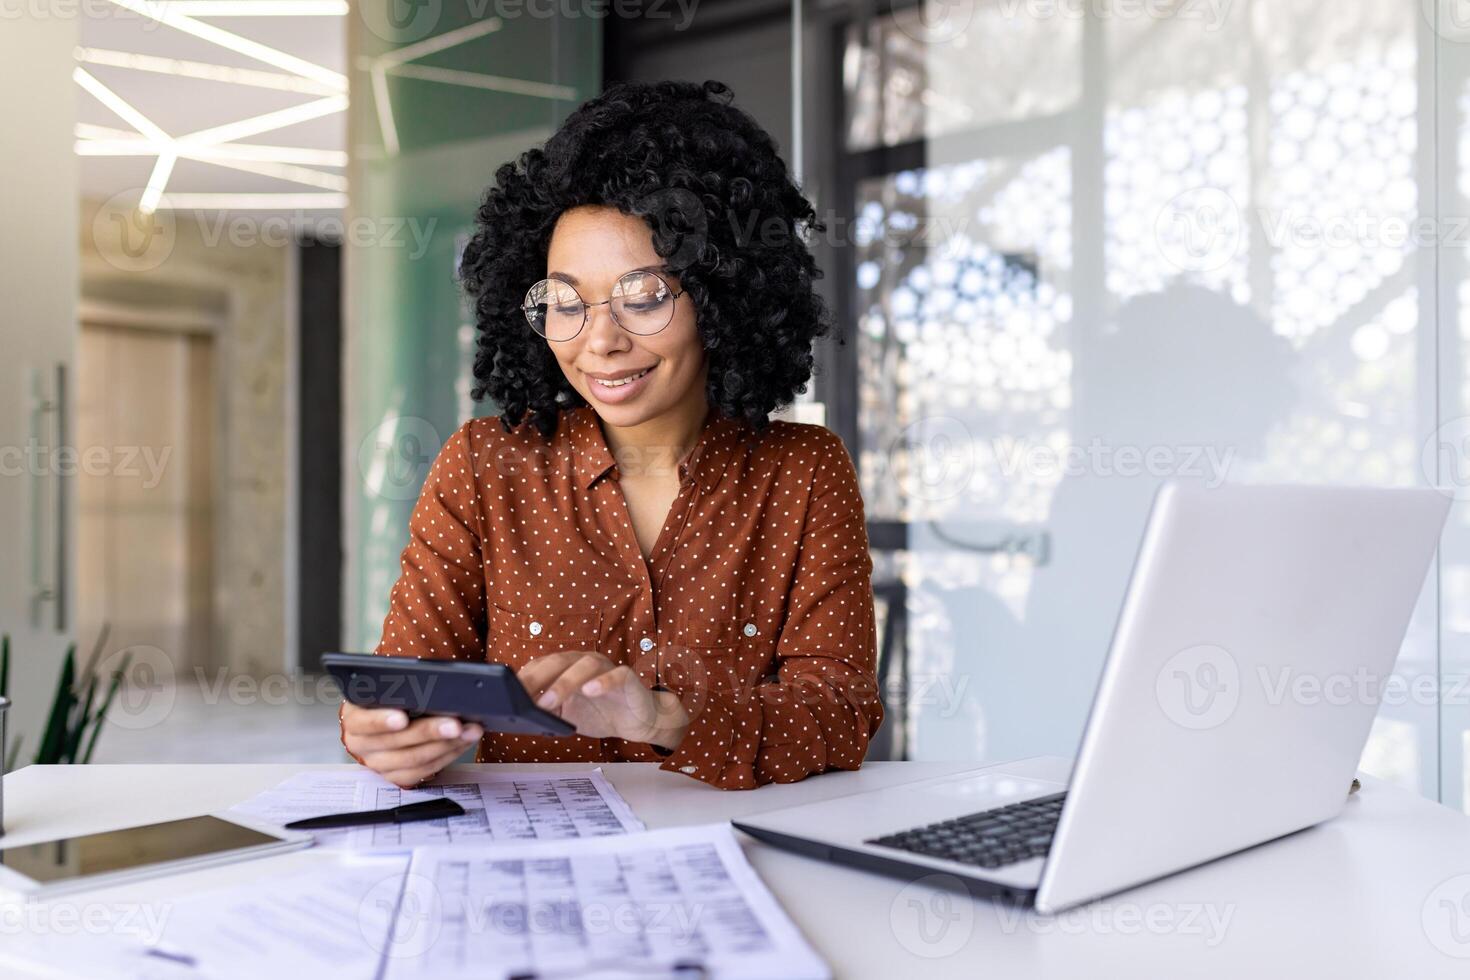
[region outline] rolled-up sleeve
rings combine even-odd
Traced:
[[[827,430],[816,469],[785,617],[777,643],[775,674],[748,690],[709,691],[678,748],[660,766],[727,789],[745,789],[772,782],[792,782],[823,771],[859,768],[883,715],[876,679],[876,631],[871,579],[872,565],[857,474],[844,444]]]

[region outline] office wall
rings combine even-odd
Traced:
[[[55,414],[35,415],[36,378],[47,397],[54,396],[55,367],[62,365],[74,376],[77,327],[76,167],[72,149],[75,108],[72,52],[77,42],[74,18],[7,18],[0,32],[0,92],[25,94],[4,99],[0,120],[0,202],[7,230],[0,248],[0,352],[0,453],[0,556],[0,630],[12,635],[12,731],[24,732],[29,749],[33,751],[75,617],[58,631],[53,602],[32,606],[37,584],[57,581],[55,497],[59,478],[49,456],[26,457],[24,447],[38,433],[52,446]],[[64,548],[68,596],[75,596],[74,545]],[[74,496],[65,516],[67,527],[75,529]]]
[[[473,334],[455,279],[457,258],[481,193],[499,164],[546,138],[571,108],[596,92],[600,82],[600,20],[590,16],[548,16],[535,5],[505,5],[514,16],[476,16],[477,5],[421,4],[407,22],[390,22],[374,6],[349,19],[351,192],[345,249],[343,494],[345,527],[344,642],[349,650],[369,650],[378,641],[416,493],[438,448],[463,420],[493,411],[469,398]]]
[[[297,246],[285,241],[231,241],[217,212],[162,211],[153,216],[159,261],[129,262],[119,259],[115,240],[93,229],[110,227],[104,202],[87,199],[81,204],[81,315],[88,324],[122,325],[141,330],[189,329],[209,332],[213,378],[208,409],[215,421],[209,465],[210,513],[197,537],[209,539],[208,641],[168,644],[115,627],[138,610],[124,592],[99,587],[101,579],[84,579],[79,610],[80,646],[89,649],[104,619],[113,623],[108,653],[137,642],[159,647],[172,669],[192,679],[195,670],[264,677],[293,667],[286,646],[288,499],[288,427],[294,423],[288,412],[288,392],[295,361],[287,329],[296,304],[290,275]],[[115,550],[114,572],[147,579],[149,520],[154,498],[167,499],[166,487],[140,488],[137,512],[111,515],[83,512],[79,517],[84,546],[93,557]],[[107,391],[97,391],[78,411],[107,412]],[[121,364],[88,364],[88,372],[104,379]],[[178,464],[186,453],[166,441],[170,464]],[[185,382],[181,377],[173,391],[158,393],[161,403],[179,395]],[[113,494],[133,481],[110,475]]]

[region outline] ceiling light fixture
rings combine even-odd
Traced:
[[[179,156],[243,172],[272,177],[304,185],[342,192],[347,192],[348,182],[345,176],[294,165],[265,161],[255,161],[214,157],[210,158],[193,155],[186,150],[181,150]]]
[[[113,4],[235,52],[300,76],[316,80],[338,92],[347,91],[346,77],[321,66],[252,40],[176,12],[167,0],[109,0]]]
[[[170,137],[160,128],[129,103],[83,69],[77,66],[72,74],[75,81],[117,115],[132,126],[140,133],[153,140],[165,143],[170,142]]]
[[[177,137],[179,142],[212,144],[225,143],[344,111],[348,103],[346,96],[333,96]]]
[[[302,193],[298,194],[252,193],[186,193],[167,195],[160,205],[160,210],[325,210],[340,209],[346,206],[347,195],[339,193]]]
[[[385,53],[371,60],[368,67],[381,133],[388,156],[395,156],[401,150],[386,79],[388,71],[409,61],[459,45],[501,29],[504,21],[497,17],[491,17]]]
[[[145,214],[160,209],[339,209],[346,205],[347,178],[306,165],[346,167],[346,152],[308,148],[241,144],[233,141],[342,112],[347,108],[347,77],[323,66],[199,20],[195,17],[344,16],[349,10],[346,0],[110,0],[111,4],[279,70],[265,71],[103,48],[77,47],[74,54],[80,63],[322,96],[301,104],[173,137],[79,64],[74,70],[75,81],[138,133],[83,122],[75,125],[77,154],[95,156],[152,156],[157,157],[137,208]],[[180,157],[319,188],[330,193],[245,193],[165,194]],[[487,32],[483,23],[470,25],[475,34]]]
[[[392,74],[427,81],[544,98],[570,100],[576,98],[576,88],[569,86],[524,80],[494,75],[415,64],[400,64],[387,69]]]
[[[298,16],[311,17],[344,16],[350,11],[346,0],[166,0],[168,10],[192,17],[215,17]]]
[[[79,62],[253,87],[318,95],[336,94],[338,89],[315,80],[292,74],[234,67],[160,56],[98,48],[78,47],[75,51],[75,57]]]
[[[155,212],[178,157],[175,153],[165,152],[159,154],[147,185],[138,205],[138,210],[143,214],[147,215]]]
[[[75,132],[79,138],[75,144],[76,153],[83,156],[106,157],[149,156],[172,150],[182,157],[209,162],[216,160],[237,160],[345,168],[348,162],[346,152],[308,148],[234,143],[218,145],[163,144],[129,134],[115,135],[109,132],[97,132],[105,128],[79,124]]]
[[[343,176],[299,165],[293,162],[262,155],[238,155],[228,152],[228,147],[195,147],[181,143],[164,145],[141,139],[127,140],[83,140],[74,143],[75,152],[80,156],[113,157],[169,155],[245,172],[274,177],[307,185],[342,191],[347,190],[347,179]]]

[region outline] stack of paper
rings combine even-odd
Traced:
[[[576,774],[484,773],[404,791],[371,771],[302,773],[231,809],[233,813],[278,824],[325,814],[382,809],[447,795],[466,810],[465,816],[403,824],[370,825],[315,833],[318,845],[346,847],[356,850],[406,850],[426,844],[452,844],[509,839],[530,840],[612,835],[642,830],[644,826],[599,770]]]
[[[146,931],[104,922],[89,935],[8,937],[0,947],[0,962],[22,966],[32,975],[109,980],[257,980],[262,977],[330,977],[334,980],[453,980],[460,978],[659,976],[826,978],[828,972],[745,860],[728,824],[641,832],[643,825],[599,771],[577,774],[481,774],[412,791],[399,790],[371,772],[302,773],[232,811],[277,823],[323,814],[390,807],[446,795],[466,808],[464,817],[331,831],[317,837],[333,851],[300,870],[168,901]]]
[[[433,847],[415,850],[388,944],[386,980],[481,980],[492,977],[626,976],[632,978],[671,974],[729,978],[824,978],[830,975],[749,865],[727,824],[653,831],[626,838],[485,845],[474,849]]]

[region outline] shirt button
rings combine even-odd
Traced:
[[[647,652],[651,650],[654,646],[654,642],[651,638],[645,637],[639,641],[639,646],[642,651]]]
[[[680,772],[687,774],[692,774],[697,771],[695,766],[691,765],[688,765],[681,767]]]
[[[757,632],[757,626],[753,623],[746,623],[743,629],[744,635],[748,637],[754,636]]]
[[[532,636],[539,636],[541,633],[543,628],[541,623],[537,621],[532,621],[529,625],[528,629]]]

